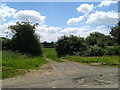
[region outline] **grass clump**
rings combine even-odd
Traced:
[[[3,51],[2,54],[2,77],[3,79],[15,76],[20,75],[25,73],[27,69],[39,69],[40,66],[44,64],[49,63],[43,58],[45,57],[39,57],[41,56],[36,57],[32,57],[25,55],[20,54],[20,53],[9,51]],[[21,69],[23,70],[20,70]]]
[[[59,62],[63,62],[57,55],[55,48],[43,48],[43,55],[48,58],[54,61]]]

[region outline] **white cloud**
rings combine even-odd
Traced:
[[[70,27],[66,28],[61,31],[61,34],[66,35],[74,35],[78,36],[85,37],[90,33],[87,32],[91,30],[92,29],[88,26],[84,26],[80,28],[76,28]]]
[[[16,10],[7,6],[5,5],[7,4],[1,4],[0,7],[0,22],[5,21],[6,21],[6,17],[10,17],[14,15],[16,11]]]
[[[10,33],[10,29],[9,31],[8,26],[13,25],[17,24],[16,23],[11,21],[12,22],[5,23],[2,25],[0,25],[0,37],[4,37],[8,34],[5,33],[8,32]]]
[[[93,23],[106,24],[113,24],[117,22],[118,20],[118,13],[113,11],[103,12],[105,11],[97,11],[94,13],[90,14],[86,23]]]
[[[119,1],[101,1],[101,2],[98,6],[98,7],[109,6],[112,4],[115,4]]]
[[[84,37],[88,36],[90,31],[93,29],[89,27],[91,26],[84,26],[80,28],[78,28],[68,27],[63,29],[59,27],[52,27],[42,26],[38,26],[36,31],[39,35],[40,33],[41,39],[41,41],[49,41],[47,42],[53,41],[57,41],[58,37],[65,35],[69,35],[67,36],[72,35],[74,35]]]
[[[60,33],[62,29],[63,28],[57,27],[49,27],[45,25],[41,26],[38,26],[36,31],[39,35],[40,33],[41,41],[49,41],[47,42],[53,41],[57,41],[57,39],[60,35],[61,37],[61,33]]]
[[[38,12],[34,10],[22,10],[18,12],[14,15],[15,20],[16,19],[22,21],[29,21],[33,23],[38,23],[43,24],[45,21],[45,16],[40,16],[42,15]]]
[[[77,11],[80,12],[84,13],[88,13],[94,9],[94,5],[92,4],[81,4],[78,8],[77,6]]]
[[[90,33],[94,32],[98,32],[102,33],[106,35],[109,35],[110,29],[107,28],[109,27],[102,25],[101,26],[97,26],[95,29],[90,31]]]
[[[80,16],[77,18],[70,18],[67,22],[68,25],[73,25],[77,24],[84,19],[84,16]]]
[[[89,26],[85,26],[78,28],[69,27],[62,30],[61,33],[63,35],[74,35],[83,37],[87,37],[90,33],[94,32],[98,32],[102,33],[106,35],[109,35],[110,29],[107,28],[109,27],[102,25],[100,26],[98,26],[94,28],[92,28]]]
[[[74,35],[83,37],[87,37],[89,34],[90,33],[97,31],[108,35],[109,33],[109,31],[106,26],[98,26],[95,28],[91,28],[90,26],[76,27],[77,28],[73,27],[68,27],[63,29],[59,27],[49,27],[46,25],[39,26],[41,25],[39,25],[36,29],[35,33],[36,32],[39,36],[40,35],[41,42],[42,41],[46,41],[50,42],[53,41],[57,41],[58,37],[65,35],[69,35],[67,36],[72,35]],[[16,25],[15,24],[14,22],[10,22],[2,25],[0,25],[0,33],[1,37],[5,37],[6,36],[5,32],[8,31],[8,26],[12,25]]]

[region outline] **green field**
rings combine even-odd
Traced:
[[[62,58],[64,59],[77,62],[82,63],[89,63],[87,64],[96,63],[101,63],[101,65],[115,66],[118,66],[119,62],[118,64],[118,60],[120,60],[120,56],[109,56],[95,57],[88,57],[74,56],[67,56]]]
[[[3,51],[2,54],[2,76],[3,80],[5,78],[7,78],[23,74],[27,71],[25,70],[34,69],[39,69],[41,65],[49,63],[42,57],[34,57],[34,58],[29,56],[23,55],[22,55],[19,53],[14,53],[10,51]]]
[[[59,56],[58,58],[57,56],[55,48],[43,48],[43,55],[48,58],[57,62],[62,62],[64,61],[60,60]]]

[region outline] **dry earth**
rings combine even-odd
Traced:
[[[23,76],[13,77],[15,78],[9,78],[2,81],[2,84],[3,88],[118,88],[118,68],[109,67],[105,67],[91,66],[86,64],[82,64],[74,62],[69,61],[65,61],[62,63],[58,63],[50,60],[46,58],[50,63],[47,65],[42,66],[40,70],[36,71],[33,71]]]

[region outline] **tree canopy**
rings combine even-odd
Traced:
[[[31,22],[17,22],[16,25],[12,25],[8,27],[11,29],[11,30],[13,34],[13,36],[10,43],[11,44],[10,46],[12,47],[9,47],[11,50],[16,51],[23,53],[25,53],[33,55],[40,55],[42,54],[41,49],[39,37],[38,37],[36,33],[35,35],[35,32],[37,24],[32,25],[32,24],[29,23]]]
[[[60,38],[58,40],[56,44],[56,49],[58,56],[70,55],[74,55],[77,54],[83,50],[84,48],[83,38],[79,37],[79,38],[76,36],[73,35],[69,36],[63,36]]]
[[[119,21],[116,26],[111,28],[111,32],[110,33],[112,37],[113,35],[113,39],[120,45],[120,21]]]
[[[96,45],[100,47],[105,48],[107,46],[111,46],[115,43],[114,42],[111,37],[112,36],[101,34],[103,33],[97,32],[92,32],[94,33],[90,33],[90,35],[85,39],[87,44],[87,45],[91,46],[92,45]]]

